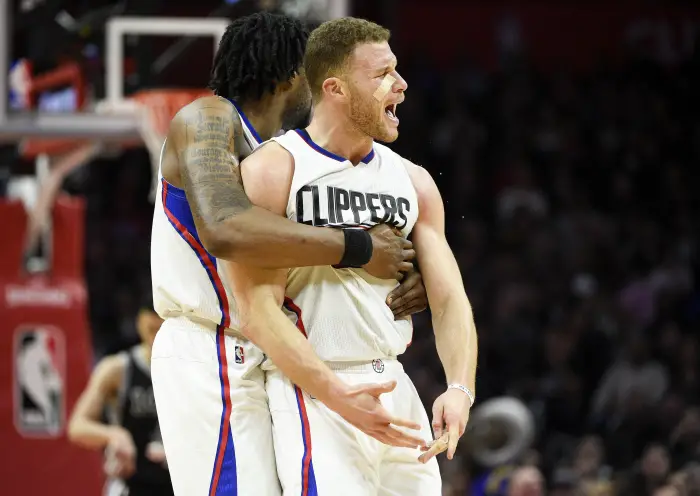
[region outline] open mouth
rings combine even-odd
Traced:
[[[385,107],[385,113],[389,118],[391,120],[395,122],[398,122],[398,118],[396,116],[396,112],[397,104],[392,104]]]

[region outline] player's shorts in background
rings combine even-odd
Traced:
[[[399,448],[384,445],[356,429],[317,400],[304,393],[277,370],[267,374],[267,389],[273,422],[274,440],[278,472],[285,496],[413,496],[440,496],[442,491],[439,470],[435,458],[426,464],[420,464],[417,459],[421,452],[417,449]],[[433,438],[427,414],[413,385],[400,363],[394,359],[384,359],[362,364],[328,364],[348,384],[377,383],[396,380],[398,385],[392,393],[380,396],[382,403],[393,415],[418,422],[422,427],[420,434],[426,441]]]
[[[246,340],[230,336],[217,335],[216,328],[182,318],[166,319],[157,335],[153,347],[151,367],[154,392],[162,437],[174,491],[177,496],[235,495],[242,496],[277,496],[281,494],[275,467],[271,426],[267,397],[264,387],[264,375],[259,366],[263,358],[262,352]]]

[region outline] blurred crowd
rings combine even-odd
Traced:
[[[700,57],[691,58],[670,70],[633,51],[623,63],[582,74],[538,72],[522,57],[505,58],[496,73],[485,73],[464,57],[449,70],[431,66],[430,56],[403,56],[399,51],[400,68],[409,85],[406,101],[398,108],[402,133],[393,148],[431,172],[441,189],[446,206],[448,238],[456,254],[475,313],[480,342],[477,402],[504,395],[520,398],[533,412],[537,425],[536,443],[509,467],[480,467],[469,460],[469,434],[462,440],[460,457],[442,463],[446,495],[564,495],[700,496],[700,289],[698,285],[698,176],[692,172],[700,160]],[[87,195],[87,270],[93,338],[98,358],[138,340],[133,317],[149,297],[150,178],[149,155],[145,150],[131,150],[119,157],[100,158],[68,179],[65,188]],[[427,407],[443,391],[444,381],[434,345],[429,311],[415,317],[414,340],[403,360]]]
[[[409,83],[406,102],[398,109],[402,134],[394,148],[429,169],[438,182],[446,205],[448,238],[456,254],[475,313],[480,342],[477,396],[480,400],[508,394],[524,400],[537,418],[537,443],[523,458],[507,493],[514,495],[540,494],[536,488],[543,476],[556,495],[700,495],[700,358],[699,353],[700,293],[698,285],[698,175],[692,172],[700,159],[699,87],[700,59],[692,58],[674,69],[659,66],[641,53],[630,52],[621,66],[603,67],[585,75],[537,73],[522,57],[505,59],[499,72],[487,75],[463,60],[446,73],[430,66],[429,58],[402,59],[403,74]],[[434,346],[428,313],[415,318],[415,339],[404,360],[427,406],[442,390],[444,383]],[[493,480],[505,479],[514,466],[489,470],[471,465],[465,455],[461,461],[442,464],[449,487],[445,494],[463,495],[472,484],[475,494],[503,494]]]

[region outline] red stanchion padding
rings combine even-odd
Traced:
[[[15,201],[7,201],[0,198],[0,218],[3,233],[0,242],[0,278],[17,277],[21,266],[23,246],[26,229],[26,215],[24,206],[19,200]]]
[[[0,217],[3,223],[3,239],[0,245],[0,358],[4,364],[0,389],[0,438],[3,442],[4,463],[0,464],[0,477],[3,494],[30,496],[76,496],[96,496],[102,493],[103,481],[101,455],[78,448],[69,443],[66,435],[68,415],[87,381],[91,370],[92,354],[87,317],[87,298],[83,274],[84,204],[81,199],[61,198],[57,201],[53,218],[52,270],[48,275],[29,276],[21,272],[23,238],[26,226],[26,214],[21,203],[0,201]]]

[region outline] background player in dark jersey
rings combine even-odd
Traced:
[[[152,309],[146,307],[138,312],[137,327],[142,343],[126,351],[103,358],[96,367],[86,388],[81,395],[72,413],[68,433],[70,441],[85,448],[105,451],[105,471],[110,480],[106,494],[135,496],[146,495],[160,496],[173,494],[161,441],[150,375],[151,346],[162,321]]]

